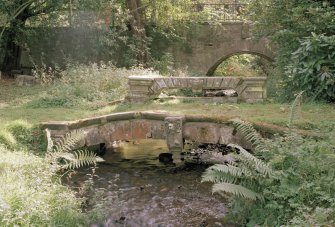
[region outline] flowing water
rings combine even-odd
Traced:
[[[99,199],[103,202],[104,209],[108,218],[95,226],[159,226],[163,227],[172,226],[227,226],[224,221],[226,211],[225,202],[220,196],[211,194],[211,185],[206,183],[201,183],[201,174],[206,168],[205,166],[195,165],[187,165],[183,164],[179,166],[172,164],[164,164],[159,162],[158,157],[160,153],[167,152],[166,141],[148,140],[141,140],[143,141],[130,142],[124,144],[114,152],[107,152],[104,156],[105,162],[99,165],[95,171],[94,186],[96,193],[100,195]],[[73,186],[82,184],[85,179],[90,172],[89,169],[83,169],[70,179],[69,184]]]

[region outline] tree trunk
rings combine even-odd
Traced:
[[[5,33],[4,38],[3,48],[4,50],[4,56],[1,67],[2,71],[7,72],[5,73],[10,74],[11,70],[20,69],[21,65],[20,64],[22,49],[19,43],[18,37],[19,38],[22,34],[23,36],[22,32],[24,29],[26,20],[29,18],[27,9],[26,9],[20,14],[11,22],[9,27]]]
[[[5,73],[9,74],[11,70],[18,69],[20,68],[21,48],[17,43],[16,40],[16,33],[14,30],[10,29],[6,34],[5,38],[4,51],[4,56],[2,64],[2,71],[7,72]]]
[[[149,55],[149,53],[147,47],[147,39],[145,31],[144,21],[143,10],[141,7],[141,0],[127,0],[128,9],[129,9],[131,15],[130,24],[131,30],[136,39],[138,47],[138,52],[137,56],[138,62],[146,66],[148,65]]]

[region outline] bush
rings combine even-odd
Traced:
[[[313,100],[321,100],[335,102],[335,35],[331,36],[319,35],[313,34],[313,35],[302,40],[299,49],[292,54],[291,61],[286,68],[288,77],[285,82],[287,91],[291,91],[295,92],[303,90],[308,97]]]

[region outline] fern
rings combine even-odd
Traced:
[[[221,194],[228,193],[248,199],[254,200],[263,198],[259,192],[263,190],[262,183],[264,179],[268,179],[273,177],[273,171],[270,166],[261,160],[251,154],[247,151],[241,147],[237,145],[230,144],[229,146],[233,148],[235,152],[234,156],[235,160],[235,163],[222,165],[217,164],[207,169],[202,176],[202,182],[211,182],[215,183],[213,187],[213,192],[217,192]]]
[[[244,187],[243,186],[229,183],[217,183],[213,185],[212,192],[215,193],[220,193],[220,194],[224,193],[228,193],[248,199],[252,200],[261,199],[262,197],[262,196],[255,192]]]
[[[291,131],[293,127],[294,123],[294,121],[298,119],[301,105],[302,105],[303,101],[303,95],[304,91],[301,91],[301,92],[297,94],[295,99],[292,104],[291,109],[291,111],[288,120],[288,127],[290,130]]]
[[[227,146],[238,150],[239,154],[238,156],[234,156],[244,163],[253,168],[264,176],[268,176],[272,175],[272,170],[269,166],[269,165],[264,162],[251,154],[240,146],[238,145],[232,144],[230,144]]]
[[[80,142],[86,137],[86,133],[81,130],[76,130],[68,133],[58,141],[57,141],[55,146],[50,136],[50,131],[46,130],[48,142],[48,148],[46,158],[48,159],[49,163],[53,164],[56,168],[56,170],[65,169],[71,169],[78,168],[89,165],[94,165],[98,162],[105,161],[99,157],[94,153],[87,150],[75,150]]]
[[[68,133],[58,141],[54,147],[54,152],[58,152],[62,153],[66,152],[70,152],[75,149],[80,142],[81,141],[86,138],[86,134],[84,131],[80,130],[75,130],[69,133]]]
[[[64,167],[62,168],[69,169],[73,169],[83,167],[83,166],[94,165],[97,163],[95,162],[99,162],[103,161],[103,159],[99,157],[96,156],[96,154],[91,152],[87,150],[78,150],[71,153],[63,153],[58,156],[66,160],[66,164],[62,166]]]
[[[261,136],[253,127],[251,123],[243,121],[239,119],[236,119],[232,120],[233,124],[236,128],[236,130],[240,132],[244,137],[247,140],[251,143],[254,149],[260,152],[268,152],[268,150],[265,145],[264,140]]]

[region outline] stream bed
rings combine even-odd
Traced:
[[[166,142],[155,140],[143,140],[124,143],[114,152],[108,151],[103,157],[106,161],[98,165],[95,171],[93,190],[95,195],[105,211],[106,219],[92,226],[154,226],[159,227],[182,226],[229,226],[223,222],[227,211],[224,199],[218,195],[211,194],[211,184],[207,183],[201,183],[201,176],[203,172],[208,166],[192,164],[183,164],[177,165],[160,163],[158,159],[159,154],[167,151]],[[91,168],[85,168],[77,171],[70,179],[64,181],[68,186],[75,187],[82,186],[84,181],[87,180],[92,171]]]

